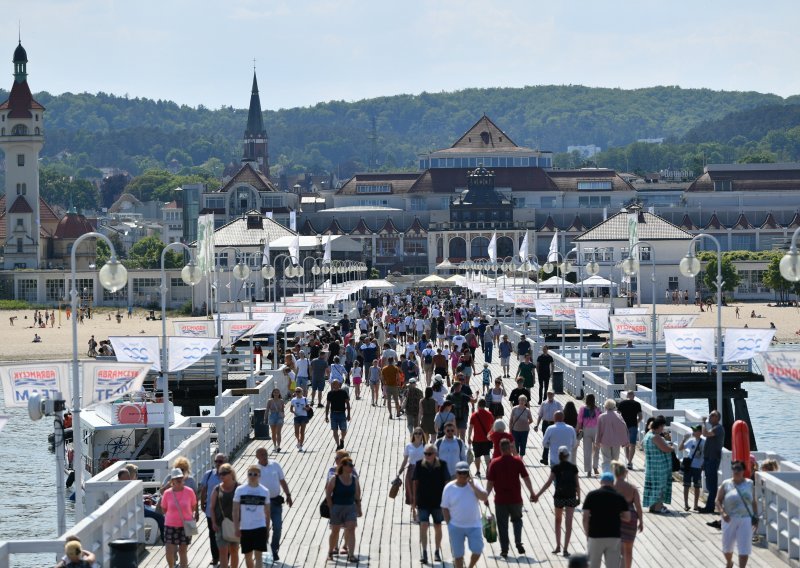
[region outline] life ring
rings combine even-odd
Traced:
[[[732,429],[732,461],[740,461],[744,463],[745,467],[745,476],[750,479],[752,472],[750,457],[750,437],[749,428],[746,422],[742,420],[738,420],[734,422]]]

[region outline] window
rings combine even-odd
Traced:
[[[38,283],[36,279],[21,279],[17,281],[17,300],[24,300],[30,302],[38,302]]]
[[[714,192],[727,192],[732,191],[732,184],[731,180],[714,180]]]
[[[93,301],[94,283],[93,279],[89,278],[80,278],[76,280],[77,285],[76,289],[78,293],[78,297],[80,301]]]
[[[24,231],[24,223],[22,218],[18,218],[16,223],[16,227],[19,229],[23,229]]]
[[[679,290],[679,280],[677,276],[670,276],[668,279],[668,288],[670,291]]]
[[[388,183],[383,184],[356,184],[356,193],[362,194],[369,193],[392,193],[392,185]]]
[[[358,206],[371,207],[384,207],[388,206],[388,200],[382,199],[360,199],[356,202]]]
[[[16,252],[20,254],[24,252],[23,247],[23,240],[20,238],[18,238],[16,244]]]
[[[262,198],[262,207],[268,209],[279,208],[283,206],[283,200],[281,196],[267,196]]]
[[[127,284],[123,288],[115,292],[112,292],[101,287],[103,291],[103,302],[115,302],[126,301],[127,297]]]
[[[140,278],[133,278],[133,302],[137,305],[149,305],[158,302],[159,298],[160,282],[160,278],[151,278],[144,277]]]
[[[25,155],[23,154],[18,154],[17,157],[17,165],[20,167],[24,167],[25,163]]]
[[[28,130],[27,126],[22,124],[18,124],[13,127],[11,131],[11,134],[15,136],[19,136],[26,135],[28,134]]]
[[[393,237],[381,237],[377,239],[376,246],[376,255],[386,257],[396,257],[402,254],[399,238]]]
[[[540,207],[543,208],[554,208],[556,205],[556,197],[541,197]]]
[[[423,256],[427,254],[427,240],[425,239],[406,238],[404,241],[404,254],[408,256]]]
[[[228,256],[227,252],[223,253],[215,252],[215,267],[228,267]]]
[[[191,299],[191,288],[184,282],[182,278],[170,278],[170,288],[169,292],[171,300],[174,302],[185,302]]]
[[[206,207],[210,209],[222,209],[225,207],[224,202],[224,197],[206,197]]]
[[[45,281],[46,287],[46,301],[51,302],[61,302],[65,300],[65,281],[62,279],[49,279]]]
[[[412,198],[410,201],[410,209],[414,211],[418,211],[425,210],[425,200],[422,198]]]
[[[590,207],[594,208],[603,207],[609,206],[611,202],[611,196],[579,196],[579,206],[582,208]]]
[[[600,191],[604,190],[608,191],[612,190],[612,181],[577,181],[577,189],[580,191]]]
[[[514,208],[524,208],[525,206],[525,198],[512,197],[512,203]]]

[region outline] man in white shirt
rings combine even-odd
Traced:
[[[464,344],[466,341],[466,339],[462,334],[458,333],[458,334],[454,336],[452,340],[454,345],[455,345],[457,352],[461,352]]]
[[[538,431],[539,424],[542,424],[542,431],[544,435],[549,427],[554,423],[556,411],[563,411],[563,406],[559,401],[554,399],[554,391],[548,390],[546,399],[541,405],[539,409],[537,421],[534,427],[534,431]],[[549,448],[544,447],[540,463],[547,465],[550,463]]]
[[[576,432],[574,428],[564,422],[564,412],[560,410],[554,413],[554,424],[545,431],[542,444],[544,448],[549,449],[549,463],[551,466],[556,465],[559,461],[558,451],[552,451],[552,449],[558,450],[562,446],[567,447],[570,451],[570,455],[573,455],[577,444]]]
[[[285,499],[281,495],[281,488],[286,496],[285,501],[290,507],[294,504],[281,465],[274,461],[269,463],[267,448],[258,448],[255,453],[261,473],[261,484],[268,490],[270,497],[270,513],[272,529],[271,548],[274,563],[279,560],[279,547],[282,530],[282,506]]]
[[[455,465],[456,479],[445,486],[442,496],[441,505],[445,521],[448,525],[448,534],[454,558],[454,567],[459,568],[464,568],[465,542],[466,538],[471,554],[469,566],[474,567],[480,559],[484,547],[480,503],[488,498],[488,494],[482,485],[470,477],[469,463],[462,461]]]
[[[296,366],[297,370],[296,375],[296,384],[303,389],[304,397],[306,394],[310,379],[310,375],[309,362],[304,351],[300,351],[299,357],[296,361]]]
[[[451,474],[452,479],[455,479],[455,464],[466,460],[466,447],[464,442],[460,439],[455,437],[457,428],[454,421],[445,425],[445,437],[437,440],[435,444],[440,460],[447,463],[448,470]]]

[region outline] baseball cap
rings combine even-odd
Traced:
[[[691,427],[692,431],[701,431],[702,429],[702,425],[695,425]]]
[[[457,462],[455,469],[456,472],[469,472],[469,465],[468,463],[464,461],[459,461],[461,462]]]
[[[336,382],[336,383],[340,383],[341,382],[339,378],[333,378],[332,380],[331,378],[331,383]]]
[[[604,472],[600,475],[599,479],[601,483],[604,482],[609,482],[613,483],[614,481],[614,475],[610,472]]]
[[[417,380],[414,378],[412,378],[407,381],[407,384],[413,384],[417,383]]]

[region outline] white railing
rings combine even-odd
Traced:
[[[243,445],[249,440],[250,432],[250,400],[248,396],[240,397],[225,396],[218,397],[217,404],[226,409],[219,416],[194,416],[188,417],[190,424],[213,425],[216,432],[217,442],[217,452],[231,456]]]
[[[800,500],[798,496],[800,492],[800,472],[796,471],[759,472],[756,477],[756,492],[759,499],[759,510],[762,521],[760,525],[760,532],[770,547],[779,551],[779,555],[794,566],[800,565]]]

